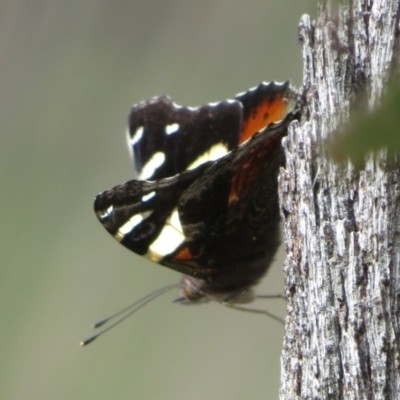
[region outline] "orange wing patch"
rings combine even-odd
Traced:
[[[260,175],[266,163],[268,163],[273,150],[279,147],[279,144],[282,137],[283,130],[280,130],[273,136],[266,140],[258,146],[253,149],[246,154],[246,159],[242,160],[234,175],[232,182],[228,199],[229,204],[233,203],[239,200],[240,195],[246,186],[250,186]]]
[[[267,99],[262,102],[252,109],[250,111],[249,115],[243,120],[239,143],[242,143],[267,126],[272,123],[283,119],[287,112],[288,102],[287,98],[282,96],[278,96],[272,99]]]
[[[188,261],[192,260],[193,257],[188,247],[185,247],[179,251],[173,258],[176,261]]]

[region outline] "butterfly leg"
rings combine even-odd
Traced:
[[[225,302],[220,303],[225,306],[239,311],[243,311],[252,313],[263,314],[268,316],[277,321],[283,325],[285,324],[285,320],[271,313],[266,310],[262,310],[244,307],[229,303]]]
[[[275,295],[256,295],[256,298],[265,299],[282,299],[287,300],[287,298],[284,292],[282,292]]]

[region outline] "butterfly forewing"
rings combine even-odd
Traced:
[[[235,99],[241,103],[243,107],[243,116],[241,132],[239,142],[242,143],[259,131],[266,127],[270,124],[282,120],[287,113],[291,95],[290,92],[289,81],[282,84],[278,84],[274,82],[266,83],[262,83],[256,87],[236,96]]]
[[[197,108],[182,107],[173,102],[168,96],[160,96],[133,106],[130,113],[128,127],[128,145],[133,156],[135,168],[141,179],[155,180],[175,175],[208,161],[213,161],[220,158],[271,123],[281,120],[287,112],[287,101],[290,90],[288,81],[282,84],[272,83],[262,83],[256,87],[236,96],[234,100],[205,105]]]
[[[204,154],[208,154],[216,146],[220,150],[216,157],[218,158],[237,146],[240,133],[242,116],[242,104],[237,101],[226,101],[213,105],[207,105],[194,109],[177,106],[168,96],[162,96],[139,104],[133,107],[129,117],[128,144],[132,149],[135,167],[141,179],[155,180],[175,175],[184,171],[200,157]],[[211,161],[209,157],[202,162]]]

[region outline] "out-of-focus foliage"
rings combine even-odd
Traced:
[[[342,161],[349,157],[356,164],[361,164],[368,153],[372,151],[376,151],[384,148],[388,150],[389,155],[399,152],[400,148],[400,79],[396,77],[391,79],[386,92],[378,106],[372,110],[368,110],[364,106],[362,110],[356,110],[352,113],[351,118],[349,123],[341,127],[339,131],[333,136],[333,140],[331,144],[331,152],[335,160]]]

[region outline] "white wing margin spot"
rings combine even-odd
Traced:
[[[109,217],[113,211],[113,206],[111,205],[105,210],[101,210],[101,211],[97,213],[99,218],[102,220],[103,220]]]
[[[144,128],[143,126],[139,126],[136,130],[134,134],[130,139],[130,143],[132,146],[136,144],[142,137],[144,132]],[[130,137],[130,134],[129,135]]]

